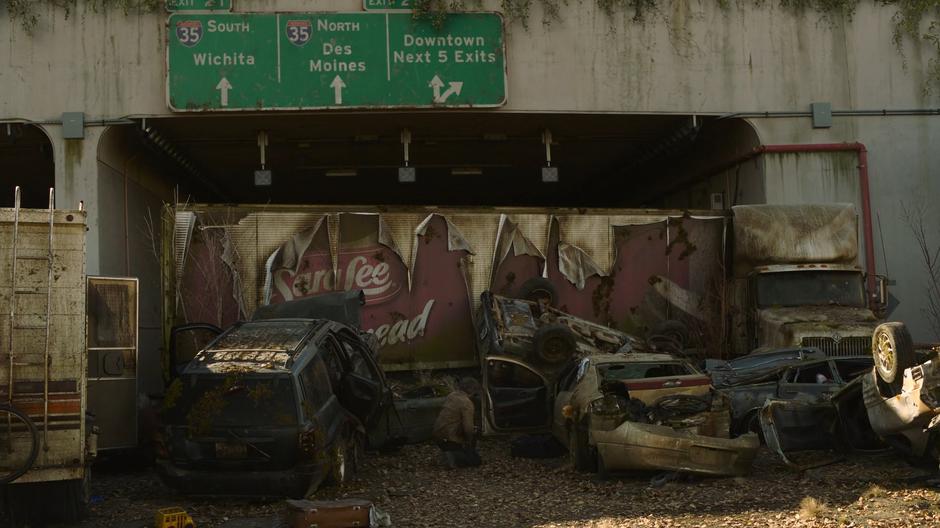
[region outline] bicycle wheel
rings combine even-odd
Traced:
[[[25,474],[33,465],[38,454],[39,446],[39,437],[37,429],[34,423],[26,414],[8,405],[0,405],[0,485],[9,484]]]

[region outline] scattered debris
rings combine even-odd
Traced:
[[[848,455],[846,462],[816,469],[814,479],[797,479],[770,451],[760,450],[751,474],[741,478],[671,481],[658,488],[650,487],[650,473],[628,473],[605,482],[573,470],[567,458],[533,459],[511,458],[509,438],[484,438],[479,445],[484,465],[459,472],[448,471],[437,465],[438,447],[429,444],[407,445],[395,456],[368,456],[356,477],[342,486],[323,487],[316,493],[315,500],[365,498],[389,514],[395,528],[504,528],[508,526],[535,528],[667,528],[736,527],[773,528],[845,527],[892,528],[899,526],[928,528],[940,525],[940,490],[923,485],[924,471],[911,467],[895,456]],[[178,505],[191,514],[199,528],[271,528],[284,510],[284,500],[180,497],[167,488],[149,471],[130,472],[121,465],[109,470],[98,470],[92,483],[93,493],[107,498],[103,504],[92,505],[90,519],[67,528],[150,528],[156,508]],[[813,520],[799,518],[800,501],[810,495],[831,508]],[[863,498],[873,485],[882,490],[879,496]]]

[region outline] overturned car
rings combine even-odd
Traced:
[[[909,458],[940,461],[940,360],[936,348],[928,352],[919,364],[910,334],[901,322],[879,324],[873,334],[872,345],[873,367],[824,402],[767,400],[760,413],[761,426],[768,444],[790,466],[805,470],[808,464],[797,459],[796,455],[804,451],[833,450],[839,453],[849,449],[864,451],[890,446]]]
[[[518,359],[543,372],[555,372],[573,357],[582,355],[617,351],[626,346],[630,349],[638,349],[645,345],[641,341],[620,331],[576,317],[554,308],[544,302],[504,297],[487,291],[482,293],[478,340],[481,356],[504,356]]]

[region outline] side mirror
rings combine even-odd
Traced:
[[[888,296],[887,287],[889,283],[889,279],[883,275],[875,275],[875,279],[876,291],[872,293],[873,300],[876,308],[879,311],[884,311],[887,306]]]

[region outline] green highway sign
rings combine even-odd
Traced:
[[[413,19],[410,13],[359,13],[172,14],[169,18],[167,57],[167,100],[173,111],[231,111],[409,107],[496,107],[506,103],[506,67],[502,20],[496,13],[449,14],[441,28],[435,28],[431,21]]]
[[[414,6],[414,0],[363,0],[363,8],[367,11],[412,11]]]
[[[167,11],[232,11],[232,0],[166,0],[166,7]]]

